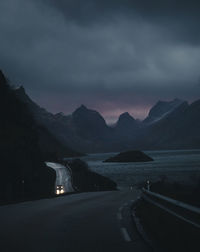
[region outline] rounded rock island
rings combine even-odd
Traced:
[[[102,162],[117,162],[121,163],[132,162],[145,162],[154,161],[153,159],[141,151],[137,150],[132,150],[134,151],[130,151],[122,152],[113,157],[111,157],[104,161]]]

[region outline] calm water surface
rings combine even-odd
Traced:
[[[127,163],[103,163],[102,161],[116,154],[116,153],[91,154],[83,158],[88,164],[91,170],[108,177],[112,179],[117,183],[119,188],[128,187],[138,184],[148,179],[152,181],[155,181],[163,177],[167,177],[167,179],[174,181],[184,182],[191,183],[197,183],[198,180],[200,180],[200,150],[177,150],[173,151],[146,151],[144,152],[155,160],[153,162]]]

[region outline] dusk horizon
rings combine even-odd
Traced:
[[[200,0],[23,0],[0,0],[0,224],[0,251],[5,252],[66,252],[179,252],[200,251],[200,85]]]
[[[108,125],[116,124],[118,120],[120,115],[127,112],[135,119],[138,120],[143,121],[148,115],[153,106],[155,106],[159,101],[166,102],[171,102],[176,99],[188,102],[188,104],[190,104],[196,101],[196,99],[190,101],[182,99],[179,97],[174,97],[167,99],[160,99],[156,100],[147,106],[146,107],[141,104],[139,104],[131,106],[126,107],[128,106],[117,107],[113,103],[111,107],[109,103],[103,106],[99,106],[95,104],[88,102],[89,101],[82,102],[75,104],[63,105],[63,101],[57,107],[55,102],[52,98],[52,101],[53,107],[49,105],[49,101],[46,102],[45,99],[38,99],[38,97],[33,97],[25,90],[26,94],[35,102],[42,108],[53,114],[63,113],[66,117],[70,115],[77,109],[83,105],[89,109],[94,110],[100,113],[105,120]],[[20,86],[14,85],[12,82],[13,87],[19,89],[17,88],[23,87],[24,89],[24,85]],[[66,95],[65,99],[62,100],[67,100],[68,96]]]
[[[160,2],[155,0],[150,3],[146,0],[138,1],[102,1],[98,0],[76,1],[63,1],[55,2],[51,0],[2,0],[0,4],[0,28],[1,32],[0,67],[11,82],[17,85],[23,85],[30,97],[43,107],[54,113],[62,111],[67,114],[75,109],[81,104],[97,110],[103,114],[107,121],[114,121],[120,113],[126,111],[136,118],[144,119],[150,108],[159,100],[172,100],[176,97],[191,102],[200,98],[200,75],[199,71],[200,51],[200,39],[198,33],[198,24],[200,20],[198,10],[199,5],[194,1],[179,1],[175,4],[171,1]]]

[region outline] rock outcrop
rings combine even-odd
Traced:
[[[76,191],[79,191],[81,192],[86,191],[101,191],[116,190],[117,186],[115,182],[110,179],[106,177],[96,173],[90,170],[87,164],[83,161],[79,159],[74,159],[76,160],[68,161],[68,165],[70,166],[72,172],[74,189],[75,187]]]
[[[0,150],[0,160],[1,164],[0,171],[1,174],[0,179],[0,199],[1,203],[5,202],[29,199],[38,198],[51,195],[53,191],[56,176],[55,172],[49,169],[44,165],[44,161],[38,143],[38,136],[37,127],[27,107],[16,96],[14,91],[10,87],[3,73],[0,70]]]
[[[120,153],[117,155],[113,157],[109,158],[103,162],[118,162],[122,163],[133,162],[146,162],[153,161],[153,159],[141,151],[135,150],[133,151],[129,151]]]
[[[151,109],[148,116],[143,122],[148,124],[155,123],[162,119],[166,117],[180,106],[184,103],[186,102],[183,100],[177,99],[175,99],[171,101],[158,101]]]

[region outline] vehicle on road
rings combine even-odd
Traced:
[[[62,185],[57,185],[56,188],[56,194],[59,195],[64,193],[64,186]]]

